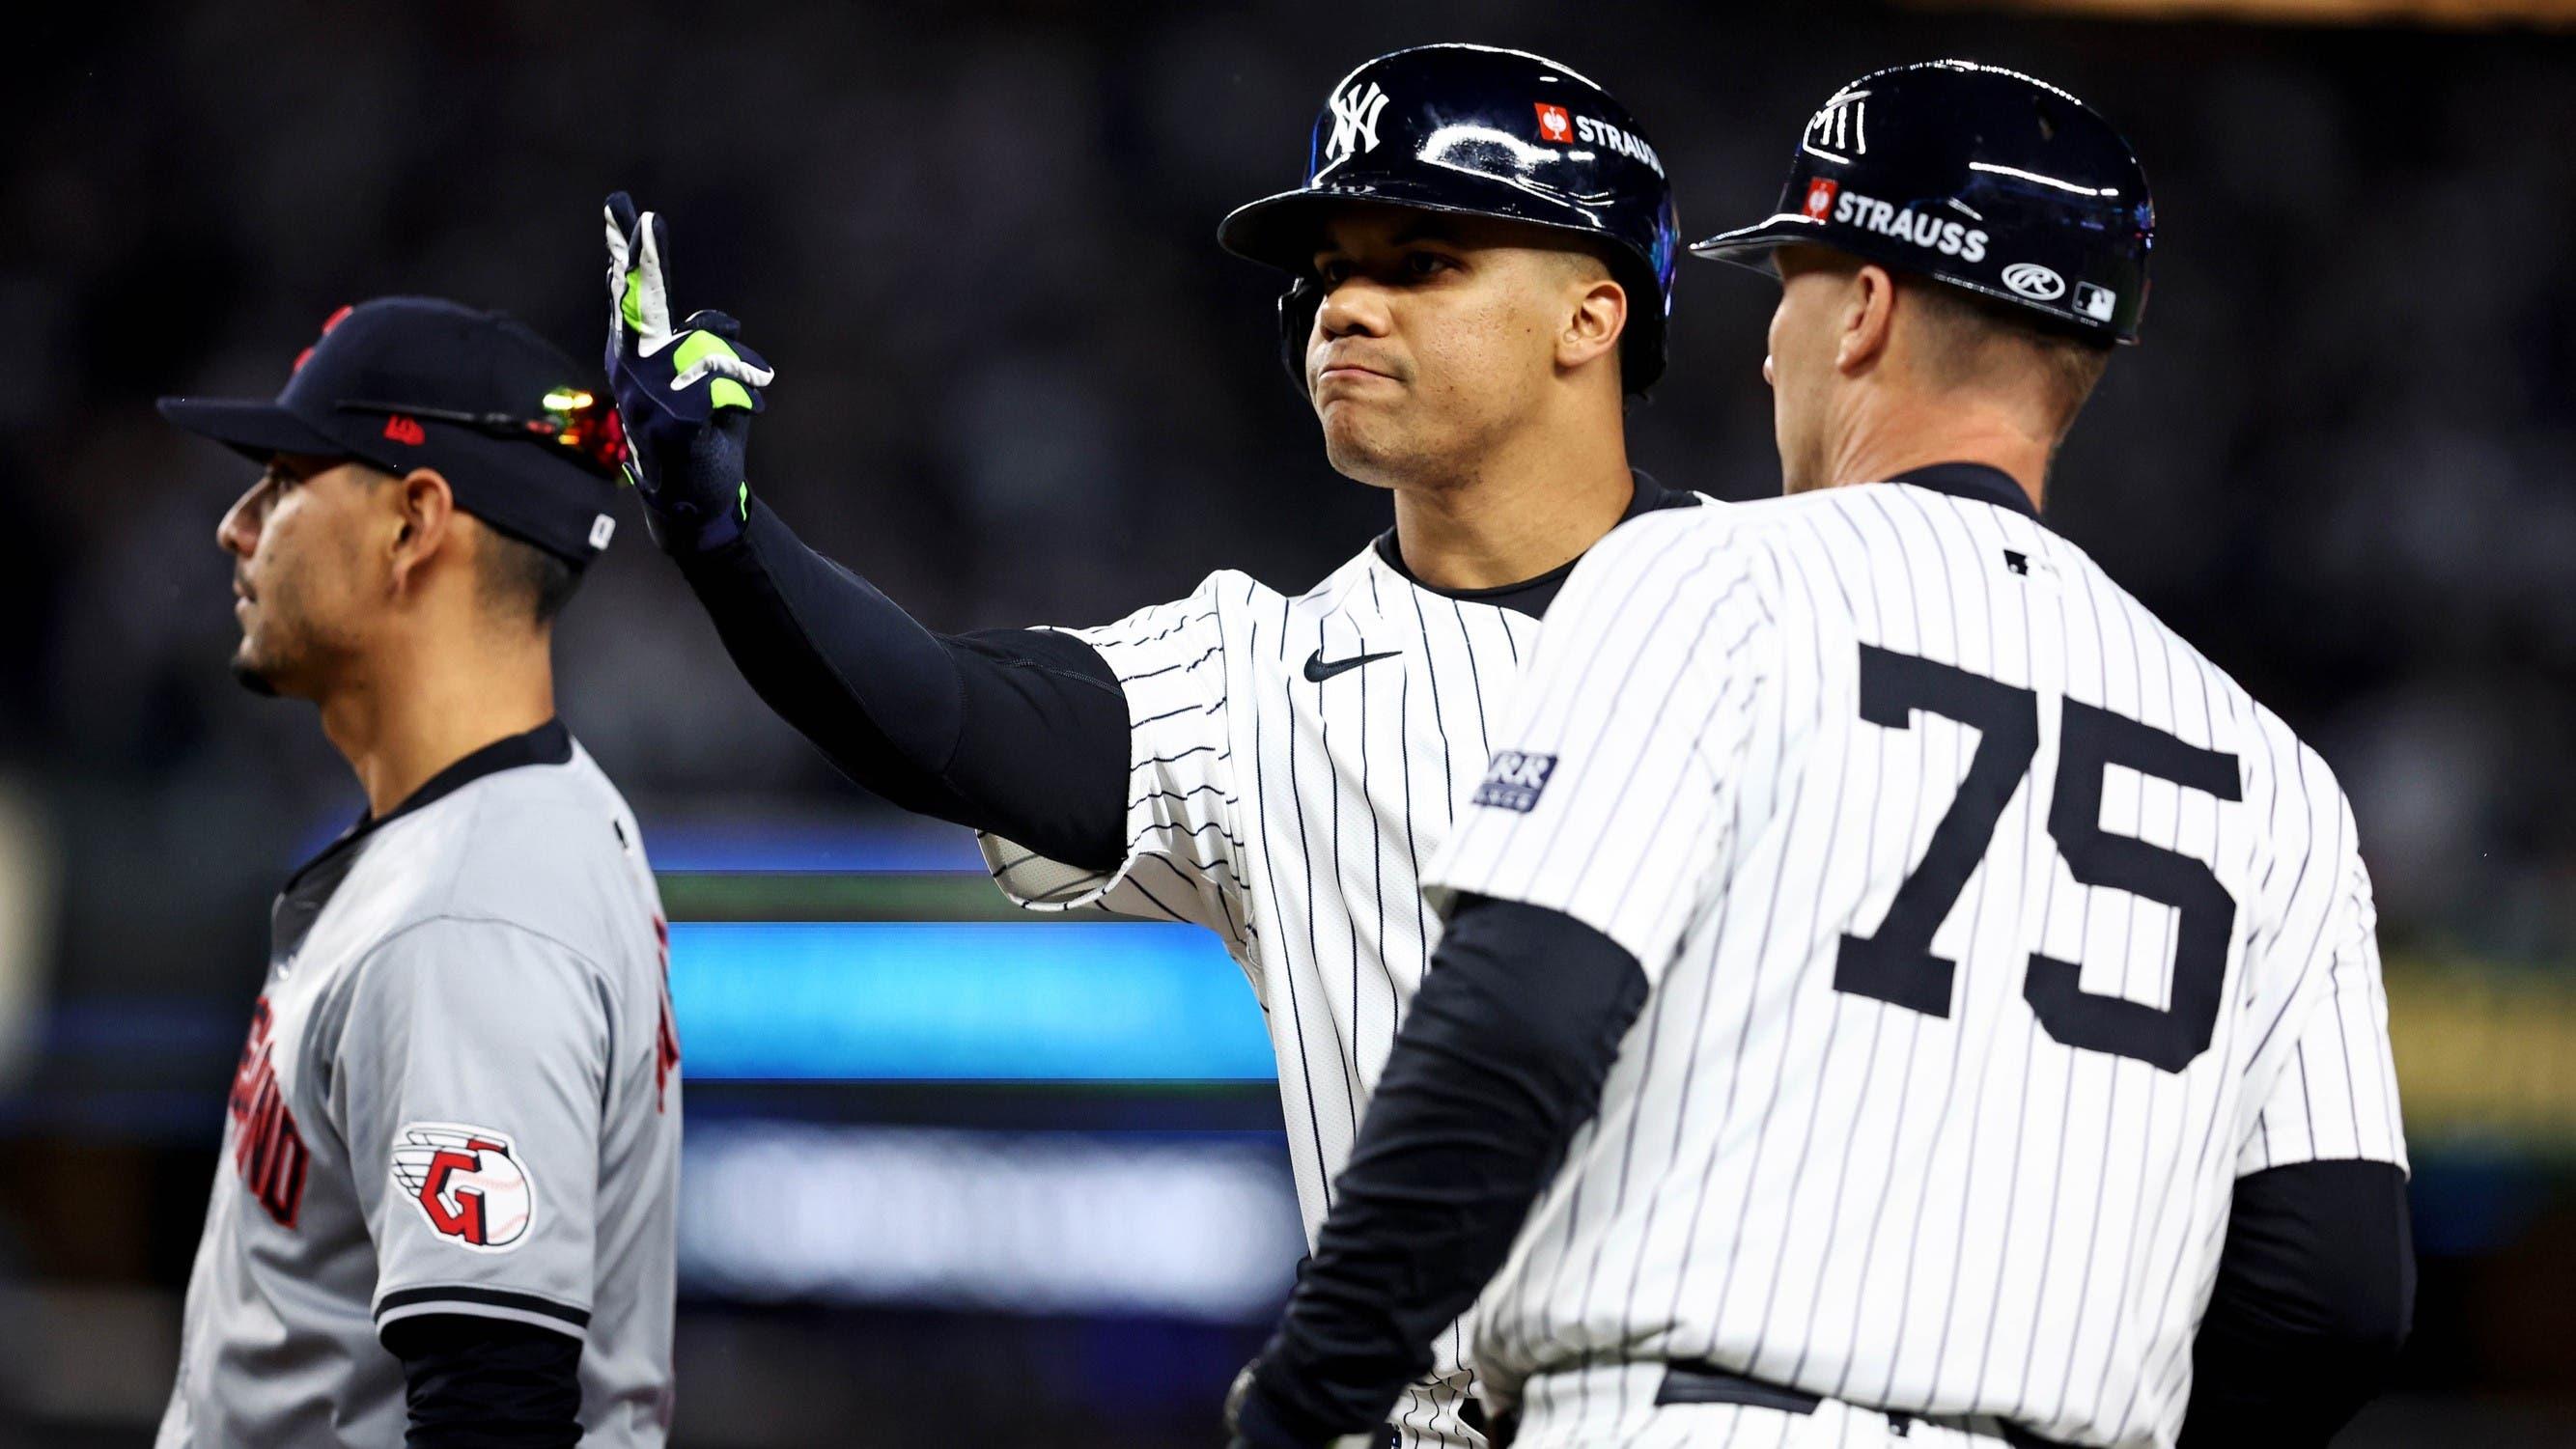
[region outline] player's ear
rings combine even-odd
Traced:
[[[1837,370],[1851,375],[1867,369],[1883,357],[1889,345],[1894,313],[1895,282],[1888,270],[1873,263],[1860,265],[1850,273],[1842,303],[1835,359]]]
[[[434,469],[418,468],[386,484],[394,527],[388,542],[391,586],[397,595],[412,587],[422,564],[453,546],[455,510],[452,489],[443,475]]]
[[[1557,341],[1557,365],[1562,369],[1575,369],[1615,350],[1626,323],[1628,302],[1624,287],[1606,275],[1594,271],[1569,287],[1571,305]]]

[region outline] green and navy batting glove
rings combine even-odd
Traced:
[[[655,212],[639,212],[627,193],[609,196],[605,213],[612,315],[605,364],[629,442],[627,474],[646,506],[648,525],[663,550],[679,558],[720,547],[738,537],[747,517],[748,487],[744,465],[750,419],[765,406],[762,393],[775,374],[760,356],[738,342],[739,324],[722,313],[700,310],[674,329],[669,294],[667,226]]]

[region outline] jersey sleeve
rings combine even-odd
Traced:
[[[2281,863],[2294,882],[2287,904],[2249,968],[2287,986],[2271,993],[2258,990],[2257,1044],[2248,1065],[2247,1113],[2238,1161],[2239,1176],[2308,1161],[2365,1160],[2407,1166],[2371,884],[2358,851],[2349,807],[2336,790],[2323,827],[2316,832],[2305,882],[2295,861]]]
[[[573,950],[523,927],[497,921],[441,918],[411,926],[386,939],[356,971],[333,1065],[332,1098],[378,1263],[373,1312],[378,1328],[424,1313],[495,1317],[585,1338],[594,1286],[594,1210],[611,1048],[612,1014],[597,973]]]
[[[1069,632],[1096,650],[1118,679],[1130,716],[1124,859],[1104,870],[1072,866],[989,831],[978,837],[988,868],[1005,895],[1030,909],[1060,911],[1092,906],[1122,915],[1192,922],[1216,930],[1239,957],[1246,947],[1242,896],[1243,848],[1228,726],[1225,622],[1218,600],[1223,575],[1213,575],[1187,599],[1148,608],[1107,626]]]
[[[1749,556],[1688,514],[1643,519],[1616,530],[1576,568],[1552,608],[1483,778],[1459,810],[1453,835],[1425,877],[1429,899],[1445,915],[1462,892],[1545,907],[1582,921],[1634,955],[1650,981],[1659,980],[1726,849],[1740,761],[1754,730],[1763,679],[1774,672],[1778,630]]]

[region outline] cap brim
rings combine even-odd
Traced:
[[[1783,245],[1803,243],[1825,244],[1825,223],[1799,213],[1777,213],[1761,223],[1717,234],[1686,248],[1695,257],[1734,264],[1767,272],[1769,253]]]
[[[322,434],[274,401],[212,400],[166,397],[158,400],[156,408],[167,421],[186,431],[220,443],[259,462],[281,453],[341,456],[348,453],[347,446]]]

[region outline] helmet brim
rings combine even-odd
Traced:
[[[1221,220],[1216,235],[1221,247],[1235,255],[1295,274],[1309,272],[1329,218],[1359,204],[1522,223],[1608,246],[1625,255],[1629,248],[1570,214],[1564,204],[1492,178],[1463,174],[1446,178],[1437,186],[1401,177],[1372,176],[1283,192],[1241,206]]]
[[[1831,246],[1825,223],[1799,213],[1778,213],[1761,222],[1711,236],[1686,248],[1691,255],[1708,260],[1726,262],[1758,271],[1770,271],[1770,254],[1780,246],[1804,243]]]

